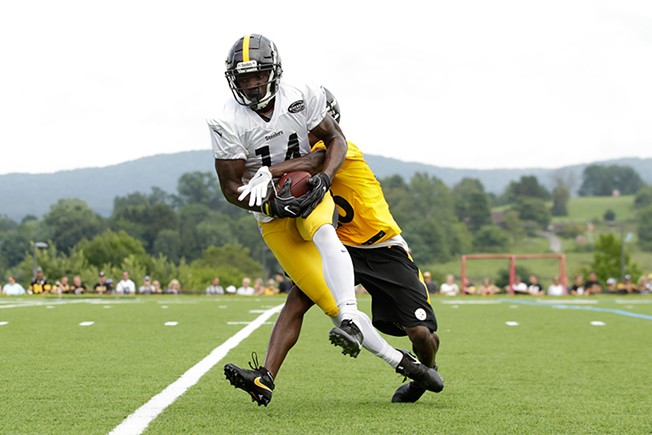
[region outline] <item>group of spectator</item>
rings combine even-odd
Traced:
[[[180,294],[181,288],[178,279],[172,279],[164,291],[161,286],[160,282],[152,279],[148,276],[144,277],[142,285],[137,287],[134,281],[130,279],[128,271],[123,271],[120,280],[116,283],[105,275],[103,271],[99,273],[97,282],[90,288],[83,282],[80,275],[74,275],[71,282],[66,274],[52,284],[45,277],[41,268],[37,268],[35,277],[26,289],[17,282],[14,276],[9,276],[6,284],[2,289],[2,293],[9,296],[18,296],[26,294],[52,294],[60,296],[64,294],[73,294],[77,295],[86,294],[109,295],[161,294]]]
[[[448,274],[442,284],[438,285],[429,271],[425,271],[422,276],[429,293],[453,296],[464,294],[489,295],[503,293],[512,293],[517,295],[556,296],[568,295],[585,296],[600,294],[652,294],[652,273],[643,276],[634,283],[630,275],[625,275],[622,281],[612,278],[607,279],[604,285],[598,280],[596,273],[588,273],[586,280],[581,273],[575,277],[572,284],[566,289],[562,283],[560,277],[554,277],[546,288],[540,283],[537,275],[531,273],[526,283],[516,274],[514,284],[499,288],[487,277],[483,278],[482,283],[477,286],[470,282],[463,288],[458,285],[453,274]],[[120,280],[115,284],[103,271],[99,273],[97,282],[90,289],[85,285],[79,275],[74,275],[71,282],[66,274],[52,284],[46,279],[41,268],[37,268],[35,277],[26,290],[13,276],[9,276],[7,282],[2,289],[2,293],[9,296],[17,296],[27,294],[53,294],[57,295],[70,294],[124,295],[147,294],[181,294],[181,285],[177,279],[172,279],[165,289],[161,287],[160,282],[145,275],[142,285],[138,286],[131,280],[127,271],[123,271]],[[262,278],[255,279],[252,287],[251,277],[244,277],[239,287],[231,285],[225,288],[221,286],[219,277],[215,277],[205,291],[206,295],[242,295],[247,296],[270,295],[289,292],[292,284],[283,274],[277,273],[274,278],[268,279],[266,284]]]
[[[541,284],[537,275],[531,273],[526,282],[517,274],[512,285],[507,285],[502,288],[495,285],[490,278],[484,277],[481,284],[477,286],[470,282],[464,287],[458,285],[453,274],[446,275],[444,282],[438,286],[432,279],[431,273],[426,271],[422,274],[429,293],[438,293],[443,295],[454,296],[462,294],[489,295],[504,293],[519,295],[552,296],[574,295],[579,296],[588,296],[598,294],[652,294],[652,273],[643,276],[635,283],[630,275],[625,275],[623,280],[619,281],[615,278],[608,278],[604,286],[598,279],[596,273],[592,272],[588,274],[586,278],[581,274],[576,276],[571,285],[566,288],[562,283],[560,277],[553,277],[549,285],[545,287]]]
[[[232,285],[224,288],[220,285],[219,277],[215,277],[206,289],[206,295],[241,295],[246,296],[273,295],[281,293],[288,293],[292,287],[292,283],[288,280],[287,281],[282,273],[277,273],[274,278],[269,278],[265,284],[263,278],[257,278],[252,286],[250,277],[243,277],[241,286],[237,287]]]

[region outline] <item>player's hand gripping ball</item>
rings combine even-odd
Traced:
[[[290,189],[290,193],[296,198],[300,197],[306,194],[311,188],[307,181],[307,180],[311,178],[311,174],[307,172],[303,171],[293,171],[285,174],[280,178],[277,184],[277,191],[280,191],[287,179],[291,180]]]
[[[262,212],[272,217],[279,218],[286,218],[288,217],[295,218],[300,216],[304,209],[305,194],[309,191],[311,187],[307,180],[312,176],[307,172],[296,171],[285,174],[277,183],[276,194],[272,194],[268,199],[264,201],[261,207]]]

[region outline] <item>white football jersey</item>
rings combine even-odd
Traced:
[[[274,110],[270,121],[265,121],[255,112],[231,99],[226,103],[221,114],[218,118],[208,120],[212,143],[214,158],[228,160],[240,159],[245,160],[245,172],[242,179],[243,184],[249,181],[261,166],[271,166],[289,159],[309,154],[311,148],[309,143],[308,132],[318,125],[326,115],[326,98],[323,89],[319,86],[310,85],[294,86],[281,81],[278,92],[275,97]]]

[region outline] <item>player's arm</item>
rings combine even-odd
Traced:
[[[326,147],[325,159],[321,172],[325,174],[332,180],[346,158],[348,147],[346,140],[342,131],[337,123],[328,113],[323,120],[314,128],[309,132],[319,140],[323,141]]]
[[[269,168],[274,177],[280,177],[286,173],[296,171],[303,171],[308,172],[314,175],[322,170],[325,159],[326,150],[318,149],[304,156],[287,160],[272,166]]]
[[[245,160],[239,159],[227,160],[219,159],[215,159],[215,168],[219,181],[222,192],[227,201],[239,207],[249,210],[260,211],[260,206],[249,206],[247,202],[238,200],[240,193],[238,189],[242,184],[242,179],[245,169]]]
[[[332,180],[346,158],[348,147],[346,140],[339,126],[328,113],[317,126],[310,130],[310,134],[325,144],[326,148],[322,170],[314,175],[307,181],[311,186],[311,191],[304,196],[301,206],[301,217],[307,218],[310,214],[321,201],[326,193],[330,188]]]

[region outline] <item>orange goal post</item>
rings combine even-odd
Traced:
[[[567,287],[566,260],[564,254],[470,254],[461,256],[461,282],[463,291],[467,288],[468,280],[467,273],[467,260],[474,260],[499,259],[509,259],[509,285],[510,293],[514,294],[513,285],[515,283],[516,269],[516,259],[538,259],[553,258],[559,260],[559,275],[562,286],[566,289]]]

